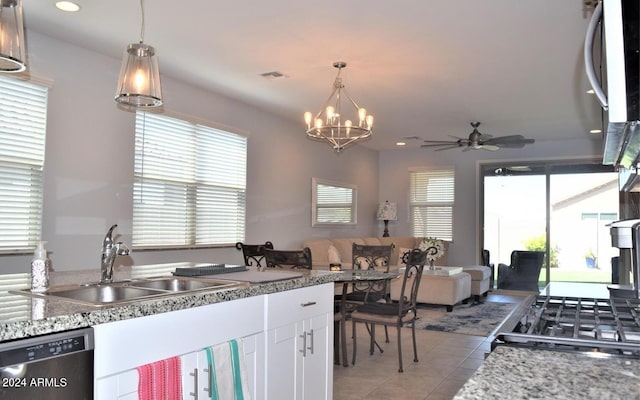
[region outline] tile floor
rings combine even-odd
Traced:
[[[416,331],[419,362],[414,364],[410,330],[403,327],[402,342],[404,373],[398,373],[398,364],[396,334],[395,328],[389,330],[390,343],[379,341],[385,353],[376,352],[369,356],[368,345],[368,336],[362,324],[358,324],[358,332],[356,364],[348,367],[334,366],[334,400],[384,399],[403,400],[435,400],[452,399],[465,382],[483,362],[486,354],[490,351],[490,338],[469,335],[421,330]],[[494,290],[482,301],[512,302],[517,303],[526,298],[509,293],[504,295]],[[348,354],[351,359],[352,341],[348,337]],[[384,333],[380,327],[376,333],[380,339]],[[351,330],[351,323],[347,322],[347,330]]]

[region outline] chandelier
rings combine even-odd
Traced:
[[[339,152],[350,144],[370,137],[372,132],[373,116],[367,113],[366,109],[359,107],[347,91],[340,75],[341,69],[348,65],[340,60],[332,65],[339,70],[333,85],[333,90],[323,107],[315,116],[310,112],[304,112],[304,118],[307,128],[307,136],[311,139],[328,142],[336,152]],[[347,119],[349,110],[353,115],[353,119]],[[343,93],[345,98],[345,109],[342,108]]]

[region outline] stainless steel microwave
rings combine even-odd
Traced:
[[[603,163],[629,168],[638,164],[640,156],[640,0],[603,0],[597,6],[591,19],[585,41],[585,66],[590,83],[598,99],[606,111],[606,127]],[[603,50],[602,67],[606,72],[599,80],[594,65],[594,48]],[[602,43],[597,42],[596,37],[599,31]]]

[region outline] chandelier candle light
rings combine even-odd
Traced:
[[[7,73],[15,73],[24,71],[26,67],[25,41],[24,36],[23,17],[22,0],[0,0],[0,72]]]
[[[340,152],[344,148],[353,143],[370,137],[373,124],[373,116],[367,113],[366,109],[359,107],[347,91],[343,83],[340,75],[341,69],[347,66],[346,62],[339,61],[332,65],[339,70],[334,82],[333,91],[321,109],[315,116],[310,112],[304,112],[304,118],[307,129],[307,136],[311,139],[328,142],[336,152]],[[355,110],[353,119],[346,119],[345,116],[348,110],[342,108],[342,100],[343,94],[348,102]]]
[[[384,230],[383,237],[389,237],[388,224],[389,220],[397,220],[397,203],[392,203],[385,201],[384,203],[380,203],[378,209],[377,216],[377,220],[381,220],[384,221],[384,226],[385,226]]]
[[[126,107],[139,108],[148,108],[159,107],[163,104],[161,92],[160,80],[158,63],[155,48],[143,43],[145,25],[143,0],[140,0],[142,18],[140,38],[140,42],[129,44],[125,51],[121,68],[119,78],[115,100]]]

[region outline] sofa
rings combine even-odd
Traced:
[[[463,267],[463,273],[447,276],[424,274],[420,286],[417,302],[430,304],[445,305],[450,312],[453,306],[461,302],[466,302],[473,294],[478,302],[480,295],[486,295],[490,286],[490,268],[481,266]],[[328,270],[330,264],[341,264],[343,269],[352,269],[352,249],[353,243],[368,245],[394,245],[389,268],[393,270],[402,267],[402,254],[410,249],[418,247],[423,238],[393,236],[391,237],[335,238],[328,238],[307,240],[303,242],[303,246],[310,248],[312,255],[313,269]],[[397,300],[401,287],[401,280],[394,280],[391,285],[390,294],[392,300]],[[434,262],[434,266],[447,266],[447,243],[445,242],[445,254]]]
[[[348,238],[327,238],[307,240],[303,242],[303,247],[308,247],[311,251],[312,255],[313,269],[321,269],[328,270],[331,263],[336,264],[341,264],[344,269],[350,269],[352,264],[352,247],[353,243],[368,245],[394,245],[390,263],[390,269],[397,269],[400,265],[400,257],[403,251],[407,251],[417,247],[423,238],[392,236],[390,237],[370,237]],[[435,265],[443,266],[447,264],[447,253],[445,249],[445,254],[435,261]]]

